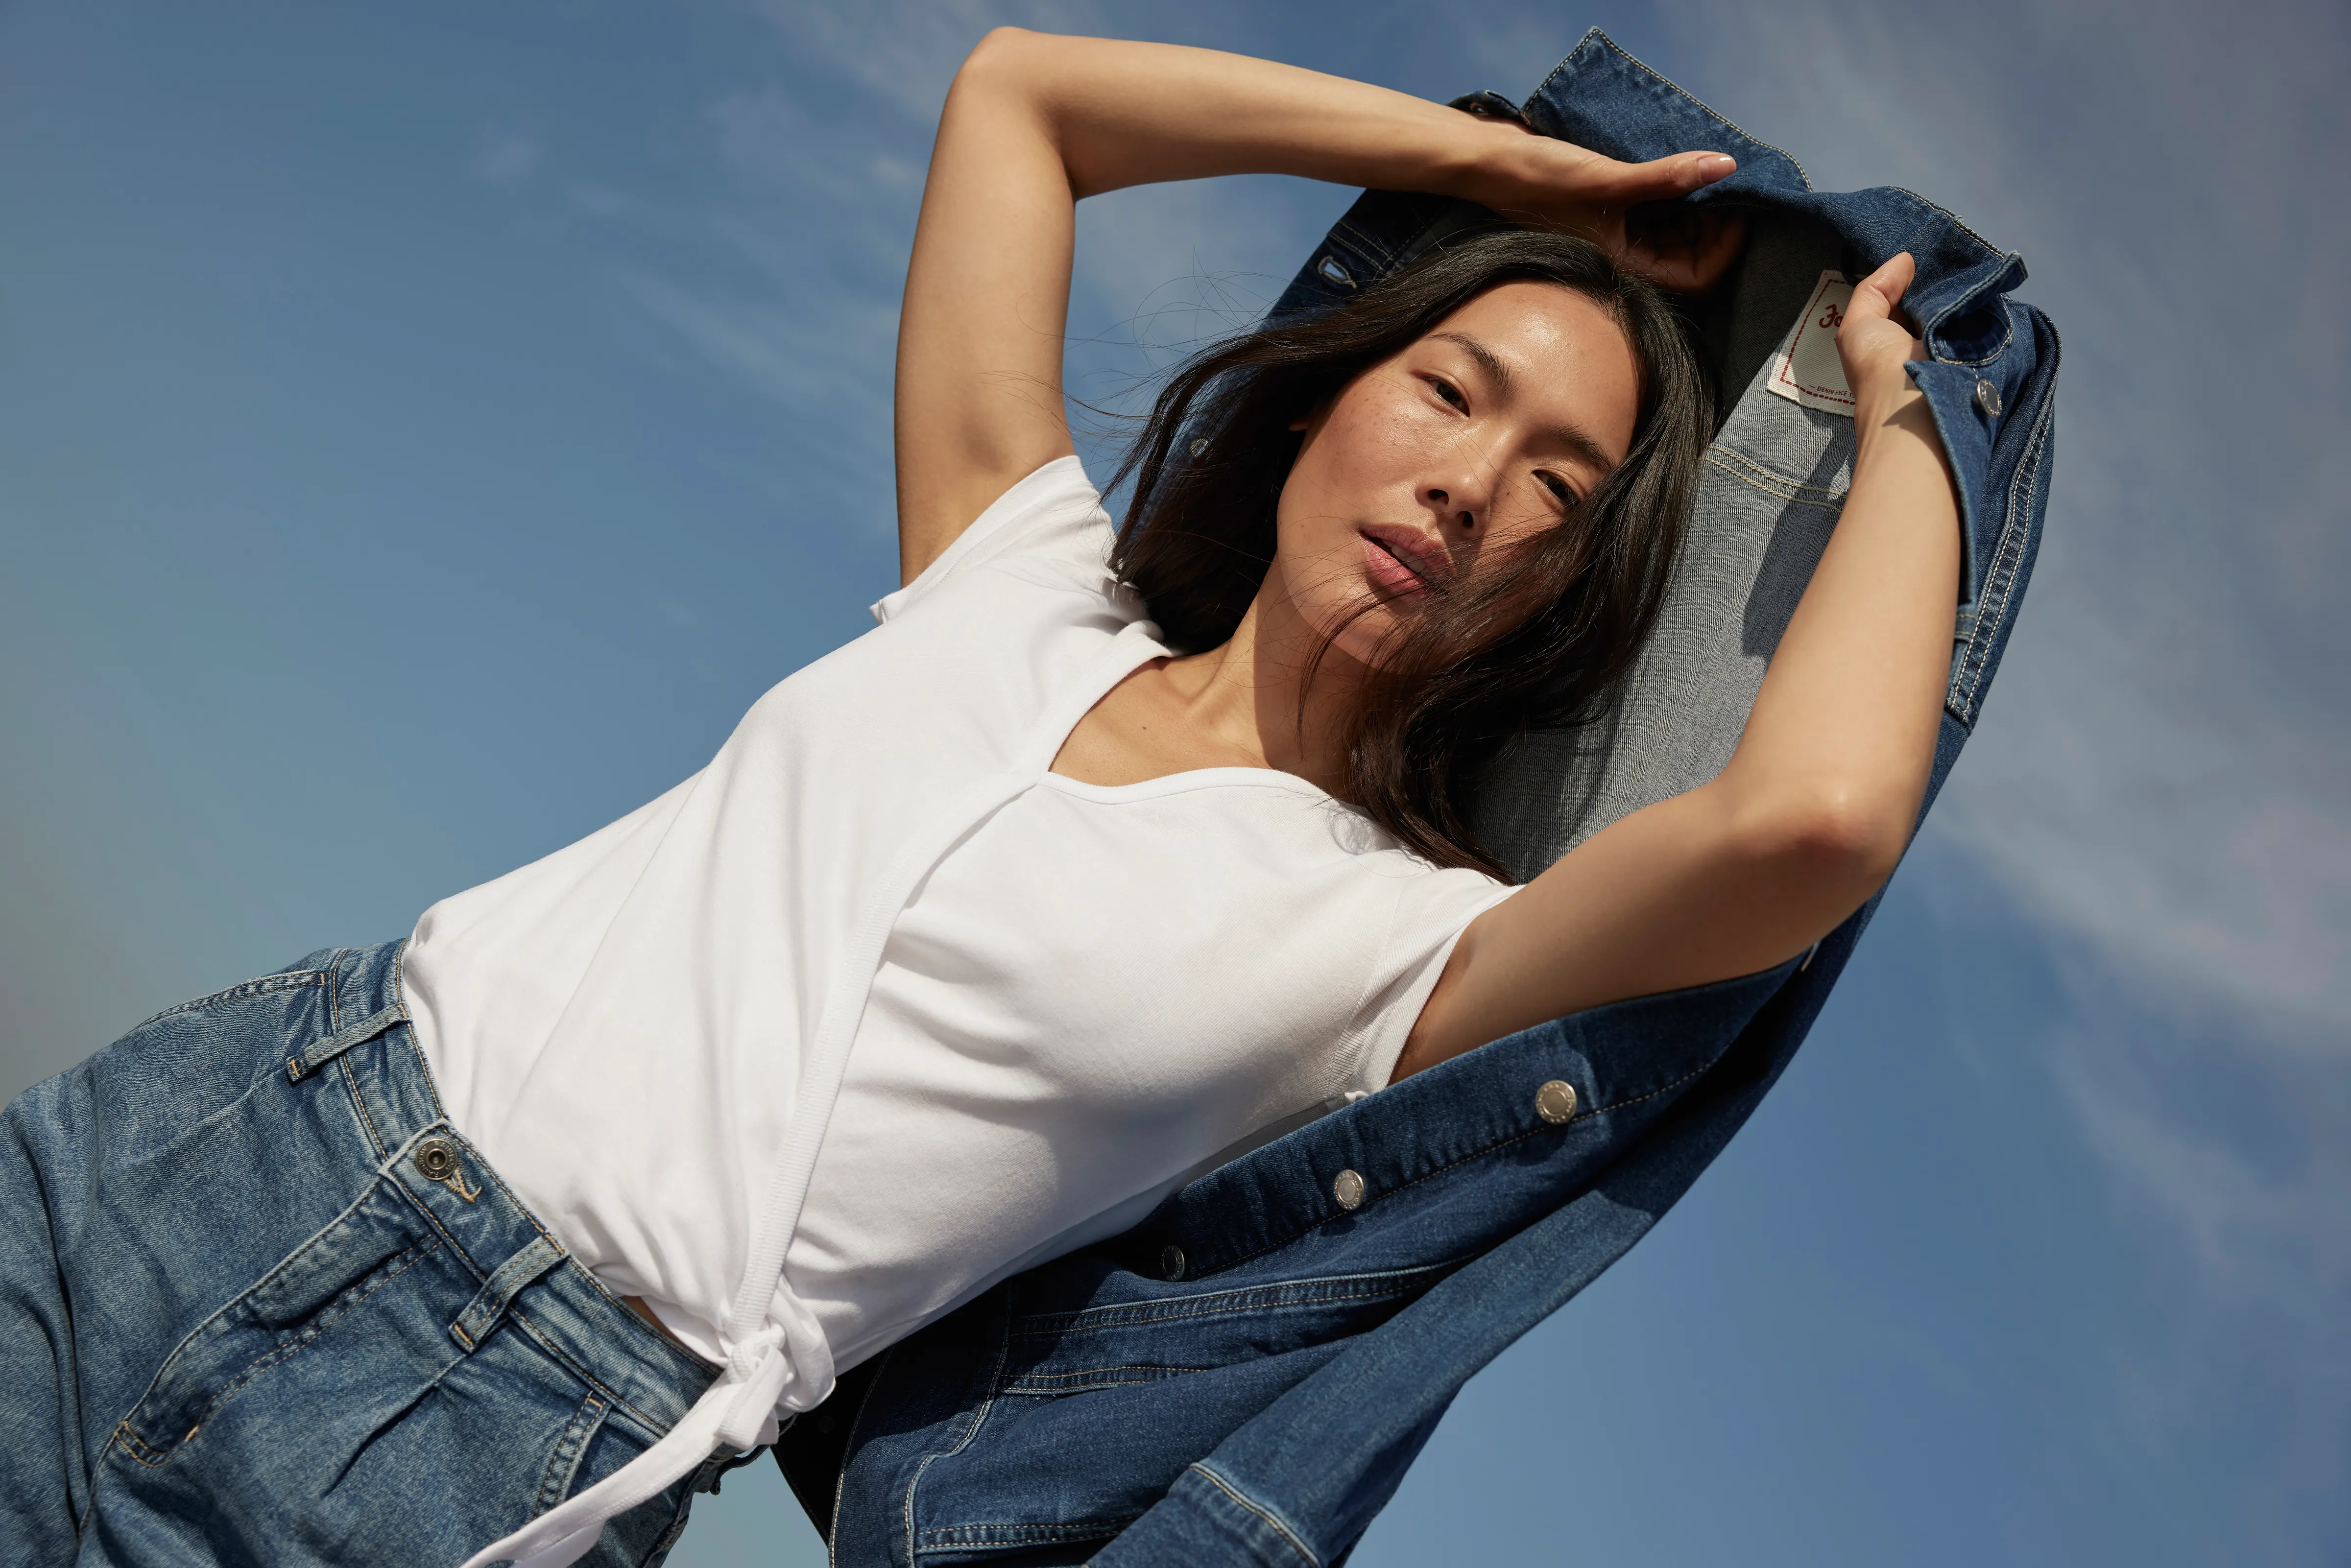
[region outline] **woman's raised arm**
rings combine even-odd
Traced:
[[[1511,1031],[1595,1005],[1754,973],[1797,955],[1836,927],[1887,880],[1909,841],[1931,768],[1948,672],[1959,559],[1959,516],[1951,476],[1929,410],[1904,368],[1926,350],[1892,315],[1915,272],[1909,256],[1898,255],[1855,287],[1837,344],[1856,400],[1855,477],[1829,544],[1775,652],[1734,756],[1714,781],[1620,819],[1472,924],[1458,946],[1394,1072],[1397,1079]]]
[[[1384,89],[1248,57],[1186,47],[1039,35],[1006,28],[988,34],[962,67],[943,111],[909,267],[896,361],[895,444],[902,580],[911,580],[1014,481],[1072,448],[1063,409],[1061,375],[1077,199],[1129,185],[1240,172],[1282,172],[1339,183],[1465,195],[1524,221],[1593,236],[1667,287],[1702,287],[1729,263],[1739,236],[1727,229],[1693,255],[1670,258],[1627,249],[1624,213],[1635,203],[1676,197],[1731,172],[1727,155],[1693,152],[1635,166]]]

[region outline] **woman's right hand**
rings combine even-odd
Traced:
[[[1463,193],[1516,222],[1580,235],[1600,245],[1625,267],[1669,290],[1692,294],[1712,287],[1736,257],[1744,240],[1744,223],[1738,215],[1687,206],[1678,199],[1731,174],[1738,165],[1729,154],[1698,150],[1637,164],[1624,162],[1507,121],[1491,120],[1490,148]]]
[[[1466,196],[1519,221],[1591,237],[1632,269],[1673,290],[1700,290],[1722,276],[1742,238],[1738,219],[1691,208],[1677,199],[1732,172],[1731,159],[1700,151],[1637,165],[1401,93],[1261,60],[1192,48],[998,29],[967,59],[945,106],[916,230],[898,338],[895,420],[902,581],[912,580],[1014,481],[1073,448],[1064,415],[1061,374],[1077,198],[1141,183],[1248,172],[1281,172],[1347,184]]]

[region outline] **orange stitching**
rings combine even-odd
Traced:
[[[438,1242],[427,1240],[396,1256],[392,1261],[398,1265],[376,1275],[362,1290],[348,1289],[295,1340],[270,1352],[246,1366],[212,1398],[184,1437],[168,1450],[156,1450],[137,1437],[126,1416],[121,1427],[141,1448],[161,1454],[155,1461],[139,1460],[152,1468],[168,1461],[207,1423],[217,1410],[250,1382],[271,1367],[287,1362],[318,1339],[328,1327],[437,1248]]]
[[[1283,1523],[1266,1509],[1247,1497],[1202,1462],[1196,1462],[1187,1469],[1202,1476],[1227,1494],[1233,1501],[1262,1520],[1312,1568],[1322,1568],[1320,1561]]]

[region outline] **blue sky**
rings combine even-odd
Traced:
[[[1806,167],[1818,186],[1909,185],[2023,255],[2067,344],[2057,484],[2039,575],[1980,731],[1805,1053],[1750,1128],[1651,1240],[1468,1388],[1356,1563],[2340,1563],[2351,1553],[2351,716],[2344,259],[2350,18],[2339,5],[873,5],[77,6],[24,0],[0,10],[0,1093],[66,1066],[153,1009],[328,945],[397,936],[426,904],[590,831],[698,767],[759,690],[854,632],[892,577],[886,397],[896,298],[935,108],[961,52],[998,20],[1255,51],[1438,98],[1485,86],[1521,97],[1593,24]],[[1174,350],[1253,315],[1348,195],[1289,181],[1124,192],[1084,211],[1073,327],[1077,391],[1113,402]],[[702,1506],[677,1564],[820,1562],[780,1487],[755,1467]]]

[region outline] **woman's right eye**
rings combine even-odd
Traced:
[[[1467,399],[1452,383],[1439,377],[1430,377],[1430,382],[1439,396],[1450,405],[1459,411],[1467,412]]]

